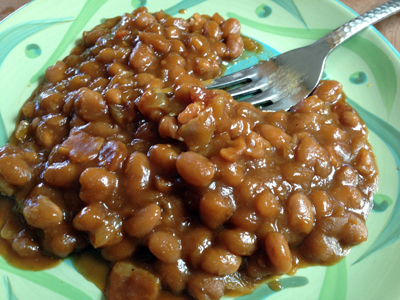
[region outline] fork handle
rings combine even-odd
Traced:
[[[400,0],[392,0],[367,12],[355,18],[341,26],[325,36],[320,40],[324,40],[330,44],[330,52],[343,42],[355,34],[359,32],[370,25],[374,24],[400,11]]]

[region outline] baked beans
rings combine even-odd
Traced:
[[[244,294],[272,276],[293,273],[302,265],[335,263],[348,253],[350,247],[365,242],[368,232],[365,224],[378,183],[378,171],[368,138],[367,128],[356,112],[346,103],[341,84],[333,80],[321,81],[313,93],[289,111],[265,112],[247,103],[237,102],[225,91],[206,89],[203,82],[222,74],[222,62],[238,58],[244,50],[257,50],[257,43],[241,35],[241,26],[237,19],[195,14],[187,20],[165,15],[163,11],[152,14],[143,6],[130,13],[108,20],[83,34],[82,41],[68,56],[47,69],[44,81],[22,108],[17,126],[10,143],[0,149],[0,193],[13,198],[0,198],[1,242],[14,254],[24,260],[38,261],[44,257],[65,257],[91,246],[111,265],[106,292],[107,299],[219,299],[226,293]],[[248,286],[237,285],[237,281],[248,282]]]

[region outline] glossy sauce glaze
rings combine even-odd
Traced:
[[[220,76],[222,63],[239,57],[245,49],[256,50],[258,44],[240,35],[240,23],[234,19],[225,20],[216,13],[212,17],[196,14],[187,20],[168,17],[161,11],[152,15],[143,7],[130,14],[108,20],[83,35],[82,42],[65,58],[47,69],[45,81],[22,108],[19,121],[10,143],[0,149],[0,192],[14,198],[1,200],[1,244],[2,254],[8,253],[26,260],[55,262],[54,257],[63,258],[92,247],[101,255],[104,264],[84,253],[75,258],[78,269],[104,290],[108,299],[182,299],[218,299],[227,294],[238,295],[249,292],[266,279],[285,274],[294,274],[298,268],[313,264],[329,265],[337,262],[350,251],[351,246],[359,244],[367,239],[366,221],[378,183],[378,172],[365,125],[358,115],[346,102],[340,82],[323,80],[311,95],[287,112],[264,112],[246,103],[233,100],[229,94],[220,90],[207,91],[202,82]],[[18,261],[4,255],[13,265]]]

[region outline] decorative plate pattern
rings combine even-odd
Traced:
[[[354,17],[354,13],[336,0],[251,0],[243,1],[221,0],[90,0],[35,0],[0,23],[0,146],[5,144],[14,127],[18,110],[29,96],[47,67],[66,55],[83,31],[91,28],[105,18],[116,16],[144,5],[151,11],[163,10],[170,15],[180,15],[185,18],[196,12],[207,14],[218,12],[225,17],[236,17],[242,24],[242,33],[260,41],[265,45],[265,51],[257,57],[251,57],[232,63],[228,71],[245,67],[278,53],[309,44]],[[358,111],[370,130],[370,140],[376,154],[380,171],[380,188],[374,200],[374,207],[367,221],[370,236],[367,242],[352,249],[351,254],[333,267],[312,267],[300,270],[296,275],[281,278],[282,291],[274,292],[266,285],[259,287],[253,294],[239,298],[240,300],[279,299],[317,300],[360,299],[400,299],[400,240],[400,117],[400,54],[375,30],[370,28],[345,43],[331,54],[327,61],[325,76],[341,82],[352,106]],[[63,299],[97,300],[104,299],[100,291],[77,272],[69,259],[51,270],[32,272],[13,268],[0,257],[0,299],[16,300]],[[178,13],[183,9],[187,10],[186,14]]]

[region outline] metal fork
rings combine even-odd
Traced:
[[[327,56],[338,46],[351,37],[367,27],[396,13],[400,10],[400,0],[392,0],[359,16],[341,26],[310,45],[289,51],[253,66],[231,74],[213,80],[210,85],[206,85],[208,89],[225,88],[243,84],[228,90],[232,97],[237,98],[246,95],[253,94],[252,96],[241,100],[257,106],[263,106],[264,109],[273,111],[282,110],[287,110],[309,95],[317,85],[321,78]]]

